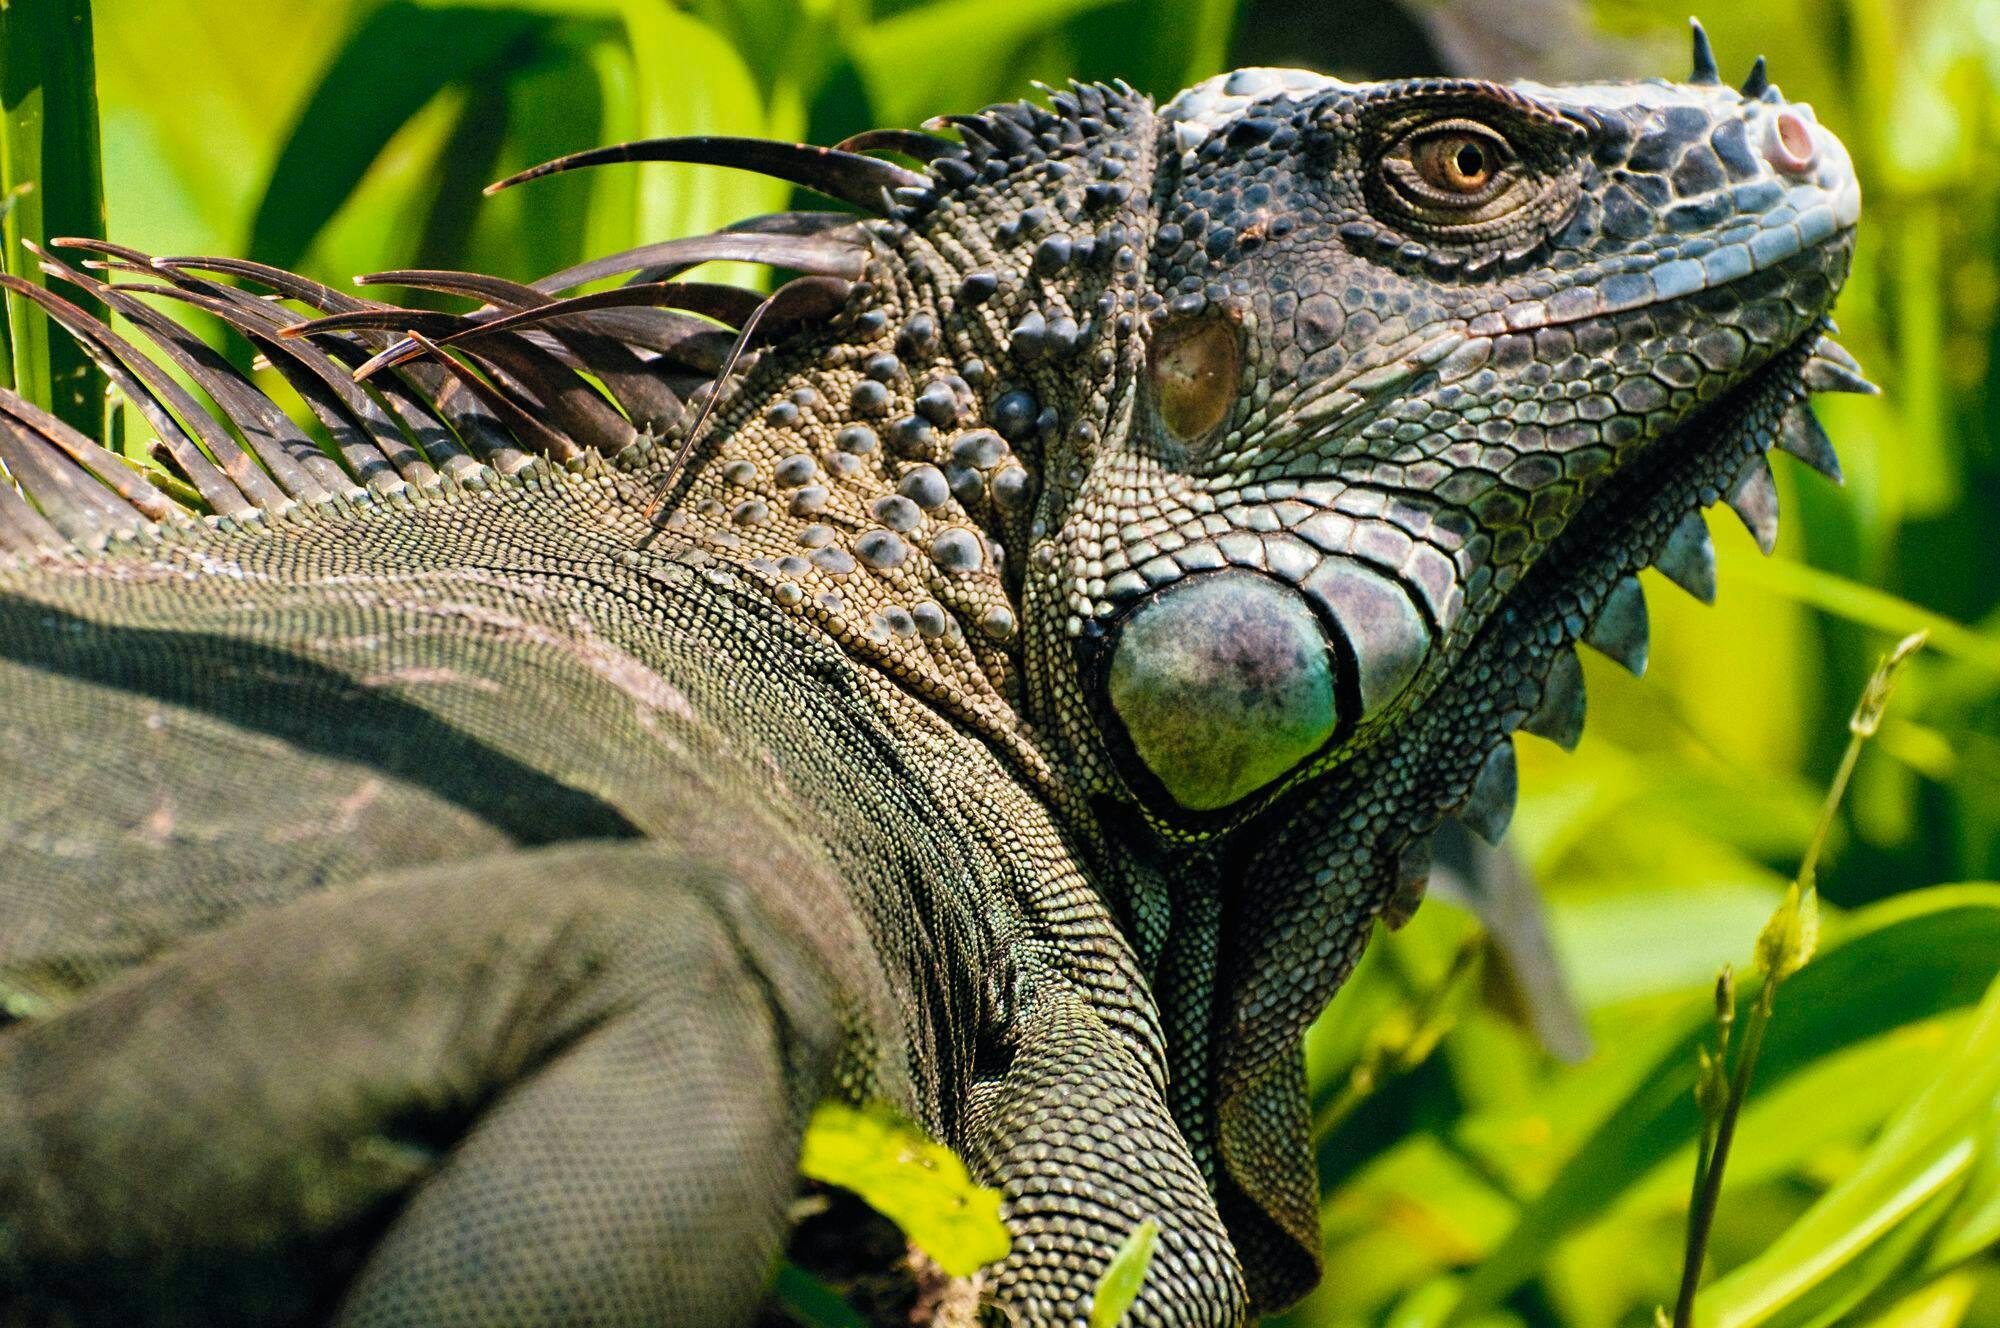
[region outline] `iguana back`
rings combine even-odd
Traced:
[[[1093,1002],[1113,1099],[1120,1075],[1157,1087],[1160,1037],[1135,964],[1036,785],[1048,772],[1022,768],[952,713],[857,659],[714,549],[730,547],[732,520],[701,529],[647,520],[653,444],[639,441],[615,465],[593,454],[347,504],[299,505],[235,529],[176,530],[0,573],[0,744],[8,833],[0,864],[0,971],[15,1012],[53,1017],[123,970],[167,959],[204,932],[225,952],[270,929],[257,915],[315,895],[438,890],[439,899],[400,918],[412,936],[442,948],[517,911],[534,964],[513,975],[539,1002],[599,1004],[598,954],[567,960],[570,926],[600,937],[630,913],[676,915],[675,891],[700,897],[752,963],[788,1052],[781,1129],[792,1138],[821,1092],[885,1100],[969,1148],[969,1079],[1006,1063],[998,1004],[1043,974]],[[223,1235],[186,1219],[227,1204],[195,1157],[234,1167],[266,1150],[265,1123],[242,1099],[282,1095],[299,1068],[226,1016],[208,1031],[204,1053],[243,1063],[228,1119],[160,1100],[152,1059],[185,1056],[189,1030],[110,1053],[89,1118],[61,1122],[146,1161],[122,1167],[124,1184],[83,1187],[50,1214],[74,1230],[131,1224],[180,1235],[150,1253],[129,1298],[110,1295],[102,1264],[63,1269],[64,1231],[27,1227],[22,1281],[66,1296],[85,1281],[106,1313],[148,1314],[161,1267],[229,1286],[216,1262],[295,1255],[253,1271],[308,1304],[341,1293],[315,1250],[270,1245],[300,1214],[264,1165],[244,1168],[236,1203],[270,1209],[250,1231]],[[427,1084],[388,1049],[361,1047],[326,1093],[351,1092],[351,1077],[409,1077],[421,1104],[388,1097],[355,1123],[374,1139],[453,1139],[520,1070],[434,1029],[463,1083]],[[333,1035],[358,987],[381,984],[402,1004],[438,1001],[459,1018],[465,969],[398,948],[372,956],[346,941],[347,963],[311,982],[321,958],[287,954],[269,980],[313,1002],[301,1033]],[[495,1218],[502,1241],[543,1242],[549,1203],[574,1205],[567,1222],[609,1233],[615,1215],[583,1199],[628,1166],[611,1133],[517,1233]],[[681,1276],[688,1313],[714,1303],[717,1278],[753,1299],[764,1275],[735,1245],[770,1242],[779,1206],[711,1237],[716,1278]],[[367,1230],[410,1179],[324,1160],[315,1198],[342,1225]],[[611,907],[523,849],[580,841],[629,841],[590,870],[646,897]],[[725,1063],[688,1070],[722,1113],[774,1086]],[[1003,708],[957,623],[921,641]],[[684,1160],[707,1187],[736,1185],[744,1157]],[[1185,1162],[1147,1201],[1205,1201]],[[466,1253],[457,1250],[440,1294],[459,1299]],[[935,594],[948,601],[976,596],[937,570]],[[540,1056],[559,1054],[581,1031],[564,1022]],[[333,930],[353,930],[340,907],[311,900]],[[789,1161],[765,1178],[774,1195],[791,1190]],[[785,370],[787,393],[819,375]],[[605,1132],[590,1116],[567,1129]]]

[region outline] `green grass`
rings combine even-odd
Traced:
[[[1702,15],[1730,72],[1762,51],[1788,95],[1808,100],[1852,148],[1868,200],[1841,335],[1887,392],[1823,407],[1849,476],[1844,490],[1781,462],[1783,537],[1767,563],[1725,512],[1715,523],[1723,588],[1711,610],[1648,578],[1656,643],[1646,681],[1587,657],[1591,724],[1576,754],[1522,742],[1522,798],[1509,845],[1547,895],[1554,939],[1597,1053],[1569,1066],[1542,1051],[1462,913],[1434,900],[1409,928],[1376,944],[1307,1047],[1320,1110],[1328,1280],[1283,1322],[1296,1328],[1646,1325],[1675,1298],[1697,1138],[1695,1049],[1711,1036],[1717,967],[1740,966],[1814,833],[1821,794],[1843,757],[1848,709],[1879,652],[1908,631],[1931,631],[1835,817],[1819,872],[1826,937],[1775,1007],[1720,1191],[1696,1324],[2000,1327],[2000,1048],[2000,884],[2000,807],[2000,18],[1993,0],[1733,0]],[[1531,45],[1485,40],[1433,4],[1198,0],[882,0],[263,0],[96,0],[98,92],[110,234],[153,251],[248,253],[331,280],[395,266],[469,266],[526,280],[582,256],[784,205],[783,190],[743,174],[667,166],[584,173],[482,200],[475,186],[532,162],[616,137],[698,131],[837,138],[1025,93],[1029,80],[1121,76],[1158,95],[1231,63],[1294,61],[1350,75],[1404,75],[1464,57],[1551,75],[1685,73],[1684,5],[1615,0],[1530,29]],[[82,77],[90,52],[47,43],[82,0],[13,0],[5,15],[6,183],[38,186],[7,198],[8,270],[22,271],[16,235],[91,228],[97,140],[77,129],[81,98],[28,123],[33,88]],[[8,362],[31,391],[68,372],[16,324]]]
[[[104,236],[104,212],[89,0],[36,0],[0,6],[0,153],[0,254],[6,271],[46,285],[21,242],[51,235]],[[70,338],[50,335],[42,317],[18,301],[10,303],[0,353],[0,377],[90,435],[102,435],[105,420],[104,379]],[[101,315],[93,300],[84,304]]]

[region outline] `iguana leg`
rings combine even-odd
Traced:
[[[1167,1111],[1158,1085],[1123,1041],[1062,978],[1026,970],[1014,974],[1003,1002],[1004,1043],[991,1051],[997,1066],[973,1087],[968,1104],[967,1155],[972,1168],[1002,1186],[1013,1247],[992,1278],[1001,1323],[1082,1328],[1100,1278],[1117,1249],[1140,1223],[1151,1218],[1162,1228],[1147,1277],[1125,1321],[1136,1328],[1219,1328],[1244,1322],[1247,1295],[1236,1256],[1188,1148]]]
[[[836,1040],[830,985],[814,959],[764,920],[753,888],[717,870],[647,845],[598,844],[515,853],[383,876],[267,911],[194,940],[55,1013],[0,1032],[0,1304],[21,1304],[16,1322],[231,1323],[318,1321],[359,1328],[381,1325],[731,1324],[751,1314],[781,1241],[804,1118],[825,1087]]]

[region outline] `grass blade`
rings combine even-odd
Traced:
[[[0,104],[4,104],[4,125],[0,127],[0,194],[7,202],[3,221],[5,271],[38,284],[46,284],[23,241],[46,245],[51,236],[104,237],[105,221],[90,0],[28,0],[24,3],[0,4]],[[6,372],[13,387],[29,400],[46,407],[91,438],[105,437],[104,379],[69,337],[49,335],[48,324],[21,301],[8,301]],[[78,300],[96,317],[103,311],[94,301]]]
[[[1768,1092],[1796,1071],[1834,1051],[1981,999],[1994,976],[1994,955],[2000,954],[2000,889],[1967,886],[1912,892],[1880,906],[1887,922],[1868,909],[1850,919],[1837,942],[1787,982],[1787,1005],[1771,1023],[1762,1051],[1757,1092]],[[1695,1048],[1708,1036],[1712,1012],[1706,999],[1690,1013],[1686,1034],[1666,1049],[1632,1091],[1579,1146],[1540,1195],[1526,1206],[1512,1232],[1466,1279],[1464,1297],[1447,1322],[1462,1325],[1495,1306],[1545,1265],[1556,1244],[1602,1217],[1624,1193],[1693,1139],[1699,1123],[1687,1104],[1695,1079]]]
[[[1120,1328],[1144,1283],[1161,1229],[1158,1222],[1149,1218],[1139,1223],[1121,1244],[1099,1281],[1093,1296],[1088,1322],[1090,1328]]]
[[[1701,1322],[1719,1328],[1826,1322],[1828,1314],[1843,1314],[1903,1264],[1903,1259],[1877,1260],[1858,1277],[1850,1275],[1874,1250],[1901,1237],[1915,1238],[1944,1216],[1945,1202],[1962,1188],[2000,1093],[2000,980],[1995,981],[1983,1002],[1976,1023],[1955,1055],[1945,1059],[1934,1078],[1883,1132],[1854,1171],[1828,1191],[1760,1255],[1717,1280],[1701,1297]]]
[[[940,53],[965,50],[1012,51],[1084,12],[1105,6],[1112,0],[1020,0],[997,6],[986,0],[934,0],[867,25],[849,36],[849,51],[867,89],[869,100],[880,123],[894,125],[914,124],[928,115],[973,111],[987,103],[1020,95],[1006,63],[991,60],[973,71],[954,61],[939,58]]]

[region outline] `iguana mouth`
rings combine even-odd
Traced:
[[[1540,680],[1539,700],[1524,712],[1499,710],[1455,749],[1431,753],[1433,809],[1410,842],[1424,840],[1438,815],[1455,815],[1488,842],[1498,843],[1511,817],[1516,787],[1511,734],[1521,729],[1573,750],[1584,728],[1585,698],[1575,644],[1586,643],[1638,676],[1647,666],[1650,630],[1637,574],[1649,565],[1704,603],[1714,602],[1716,566],[1702,511],[1721,501],[1737,513],[1765,555],[1775,547],[1778,501],[1767,454],[1782,449],[1838,484],[1842,475],[1832,445],[1810,410],[1813,392],[1876,393],[1850,355],[1832,339],[1832,321],[1822,316],[1730,390],[1639,450],[1572,521],[1458,657],[1444,667],[1448,684],[1425,703],[1451,709],[1453,682],[1487,662],[1513,655],[1516,669]],[[1425,736],[1416,733],[1401,746],[1421,750]],[[1830,256],[1832,267],[1845,266],[1843,251]],[[1828,243],[1848,248],[1851,232]]]

